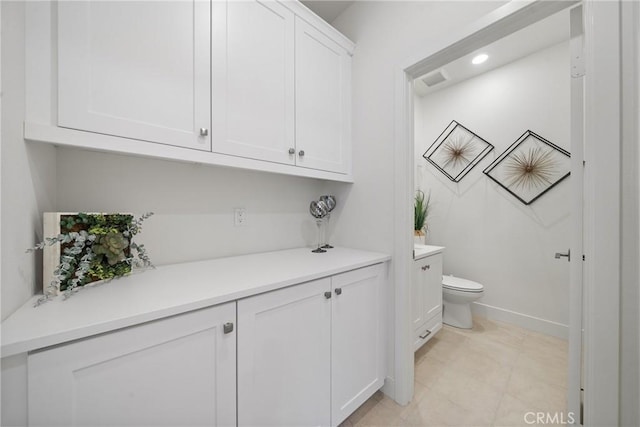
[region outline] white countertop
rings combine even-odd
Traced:
[[[425,245],[414,244],[414,260],[420,259],[429,256],[439,253],[441,253],[444,251],[445,247]]]
[[[2,323],[1,346],[0,355],[4,357],[37,349],[201,308],[235,300],[284,287],[390,260],[390,255],[343,248],[330,249],[327,253],[315,254],[308,247],[286,250],[157,267],[156,269],[136,272],[130,276],[84,288],[65,301],[61,296],[38,307],[33,307],[36,295]]]

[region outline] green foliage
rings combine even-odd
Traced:
[[[108,280],[129,274],[133,267],[153,267],[144,245],[135,243],[132,238],[142,230],[142,223],[154,213],[145,213],[137,219],[127,214],[94,214],[78,213],[60,216],[60,235],[53,237],[49,237],[26,252],[30,252],[57,244],[61,245],[60,263],[54,272],[54,278],[49,286],[49,290],[37,304],[50,298],[56,287],[65,292],[66,298],[83,285],[100,280]]]
[[[108,264],[112,266],[119,262],[124,261],[126,257],[125,253],[125,249],[129,247],[129,241],[124,237],[122,233],[115,229],[110,229],[107,233],[100,236],[93,245],[93,253],[99,256],[103,255],[106,256]]]
[[[417,231],[423,230],[426,231],[427,227],[426,220],[429,214],[430,202],[430,193],[425,199],[425,194],[421,190],[417,190],[415,197],[414,208],[414,230]]]

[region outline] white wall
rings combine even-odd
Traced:
[[[327,183],[326,192],[335,193],[343,203],[337,209],[340,217],[335,230],[335,241],[342,245],[385,252],[394,255],[394,199],[395,105],[395,78],[402,65],[425,45],[435,43],[453,27],[464,27],[505,3],[478,1],[461,2],[357,1],[340,15],[332,24],[357,44],[352,63],[352,129],[354,186]],[[393,394],[395,356],[394,351],[394,291],[392,282],[388,295],[388,344],[387,363],[389,375],[387,391]]]
[[[363,1],[357,1],[337,18],[332,24],[357,44],[352,63],[352,102],[353,170],[355,185],[328,184],[328,190],[337,194],[340,199],[346,201],[340,209],[341,218],[336,227],[336,241],[344,245],[393,253],[393,189],[394,173],[393,169],[394,147],[394,78],[401,65],[424,45],[437,40],[452,26],[465,26],[506,2],[461,2]]]
[[[55,201],[55,148],[27,145],[22,138],[22,123],[24,119],[24,2],[0,2],[2,35],[1,42],[1,84],[2,90],[1,105],[0,186],[0,228],[2,232],[1,245],[1,277],[0,281],[1,315],[3,320],[27,300],[38,286],[40,272],[41,256],[25,254],[25,250],[42,237],[41,211],[53,210]],[[26,425],[26,359],[22,355],[2,360],[1,425]]]
[[[55,151],[53,147],[36,146],[25,143],[22,137],[22,125],[24,118],[24,2],[2,2],[2,107],[1,182],[2,236],[1,303],[2,319],[6,318],[31,296],[38,285],[41,257],[31,254],[25,254],[25,249],[32,246],[42,235],[41,211],[53,209],[55,201]]]
[[[308,212],[309,203],[322,194],[322,182],[316,180],[241,170],[70,149],[59,149],[57,157],[57,209],[61,211],[147,212],[152,211],[156,214],[148,220],[137,240],[145,244],[153,262],[158,265],[312,245],[316,238],[315,224]],[[237,207],[247,208],[247,226],[234,227],[233,209]]]
[[[485,294],[476,308],[490,317],[496,317],[560,336],[568,334],[569,262],[554,259],[554,252],[565,252],[570,244],[570,187],[568,178],[527,207],[482,173],[487,166],[527,130],[531,130],[570,152],[570,88],[568,43],[562,43],[422,98],[416,98],[416,144],[417,186],[426,192],[431,192],[432,212],[429,217],[427,243],[446,246],[443,272],[477,281],[485,286]],[[453,183],[421,156],[452,120],[456,120],[495,146],[494,150],[458,183]]]

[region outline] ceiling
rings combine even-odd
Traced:
[[[347,8],[352,5],[356,1],[345,1],[323,0],[302,0],[301,2],[319,16],[329,23],[330,23]]]
[[[512,34],[470,54],[462,57],[442,67],[416,79],[414,83],[415,93],[421,97],[458,83],[504,65],[561,42],[569,40],[569,10],[564,10]],[[432,77],[439,72],[445,76],[446,80],[430,87],[421,79]],[[472,65],[471,59],[482,52],[490,56],[487,61],[480,65]]]

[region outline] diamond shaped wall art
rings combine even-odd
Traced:
[[[458,182],[481,160],[495,147],[459,123],[453,120],[422,156],[453,182]]]
[[[530,204],[570,175],[570,153],[533,132],[528,130],[485,169],[484,173],[519,200],[526,205]]]

